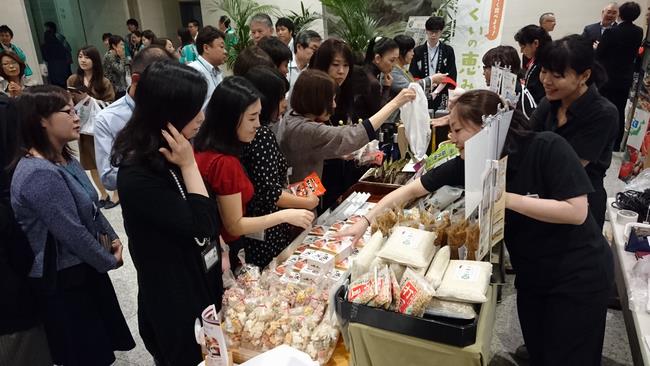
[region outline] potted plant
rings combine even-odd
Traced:
[[[381,19],[372,16],[370,10],[374,2],[367,0],[320,0],[327,11],[328,24],[331,28],[331,32],[338,35],[347,42],[355,53],[365,54],[366,49],[370,40],[379,35],[390,37],[404,31],[404,22],[398,22],[385,26],[380,26]]]
[[[315,21],[321,18],[321,14],[317,12],[311,12],[309,8],[305,9],[303,2],[300,2],[301,8],[301,12],[299,13],[291,11],[283,16],[291,20],[294,24],[295,28],[294,35],[297,35],[303,29],[305,29]]]

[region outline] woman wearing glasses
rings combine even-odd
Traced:
[[[19,96],[24,88],[30,84],[28,80],[25,76],[27,66],[19,57],[19,56],[11,51],[4,51],[0,52],[0,93],[3,93],[13,98]]]
[[[35,86],[25,91],[17,102],[21,125],[20,137],[22,148],[14,164],[15,170],[11,185],[11,204],[17,219],[27,237],[34,255],[34,261],[29,275],[35,287],[54,364],[77,365],[110,365],[115,361],[114,350],[126,351],[134,348],[135,344],[120,308],[108,272],[122,265],[122,245],[116,233],[97,207],[98,195],[80,164],[73,156],[68,143],[79,138],[79,118],[74,111],[71,97],[64,89],[54,86]]]

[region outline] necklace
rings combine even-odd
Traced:
[[[186,196],[183,190],[179,180],[177,176],[173,170],[169,169],[169,171],[171,174],[180,192],[183,199],[184,200],[186,200]],[[209,242],[209,238],[203,238],[200,240],[195,237],[194,236],[194,240],[198,246],[204,246]]]

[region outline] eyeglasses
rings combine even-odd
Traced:
[[[3,62],[2,65],[4,67],[8,67],[12,66],[15,67],[19,65],[19,63],[15,61],[11,60],[13,61],[5,62]]]
[[[67,114],[71,117],[73,117],[77,116],[76,110],[73,108],[72,108],[65,110],[66,109],[62,110],[58,111],[58,112]]]

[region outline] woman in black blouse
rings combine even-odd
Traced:
[[[170,62],[156,62],[149,66],[141,76],[135,96],[136,106],[132,117],[116,139],[111,160],[114,166],[119,166],[117,185],[120,192],[125,226],[129,239],[129,247],[137,273],[138,283],[138,319],[139,331],[147,349],[153,356],[157,365],[196,365],[203,360],[194,336],[194,324],[204,308],[213,303],[220,310],[222,293],[220,252],[211,241],[219,230],[217,205],[215,199],[210,199],[194,158],[193,150],[188,140],[196,134],[204,119],[201,109],[207,89],[205,79],[195,70],[187,66]]]
[[[613,278],[613,262],[609,247],[589,210],[587,196],[593,189],[578,157],[566,140],[551,132],[532,133],[528,128],[526,118],[518,111],[514,111],[502,155],[507,155],[505,240],[516,275],[517,301],[518,314],[525,342],[528,348],[532,365],[600,365],[607,310],[607,301]],[[502,101],[498,94],[485,90],[474,90],[464,93],[458,100],[450,115],[451,141],[460,149],[460,156],[428,172],[420,178],[392,192],[381,200],[364,218],[337,235],[359,237],[378,214],[385,209],[405,203],[434,191],[445,185],[464,185],[464,144],[482,129],[483,115],[495,114]]]
[[[604,78],[604,71],[600,65],[595,62],[595,53],[589,40],[579,35],[572,35],[556,41],[541,51],[538,58],[541,71],[540,78],[546,94],[531,118],[531,125],[538,131],[553,131],[566,139],[576,152],[590,179],[595,191],[589,194],[590,209],[598,225],[602,228],[605,220],[607,195],[603,181],[611,162],[614,144],[618,131],[618,113],[616,107],[604,97],[599,94],[598,86]]]
[[[254,187],[254,195],[247,208],[247,215],[255,217],[267,215],[277,211],[281,208],[292,208],[313,209],[318,205],[319,199],[314,195],[303,197],[296,196],[286,191],[288,180],[288,167],[287,160],[281,152],[274,133],[272,129],[283,113],[281,105],[289,85],[286,79],[282,77],[277,69],[266,66],[258,66],[249,70],[244,76],[261,92],[262,109],[260,113],[260,122],[261,126],[257,131],[254,140],[249,144],[245,145],[242,162]],[[285,223],[270,228],[255,235],[249,235],[245,247],[246,261],[264,268],[275,257],[290,243],[289,232],[289,225]]]

